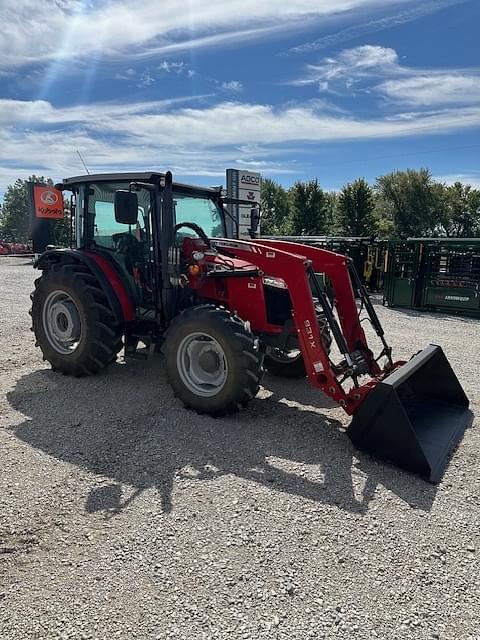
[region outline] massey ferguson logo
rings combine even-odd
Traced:
[[[247,194],[247,199],[251,201],[254,201],[255,199],[255,195],[253,191],[249,191]]]
[[[57,203],[59,199],[58,194],[57,194],[53,191],[43,191],[40,196],[40,200],[46,205],[52,206],[53,205]]]
[[[241,184],[255,185],[259,185],[260,183],[260,179],[258,176],[246,175],[242,175],[241,178]]]

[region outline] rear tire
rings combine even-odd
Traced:
[[[297,379],[306,377],[306,371],[302,353],[299,348],[297,338],[290,338],[290,344],[294,348],[282,350],[278,349],[272,354],[266,355],[264,361],[266,370],[272,375],[280,377]],[[320,334],[323,346],[327,354],[330,353],[332,339],[327,322],[323,314],[317,310],[317,317]],[[293,355],[298,351],[298,356]]]
[[[106,297],[96,278],[84,264],[64,264],[55,266],[44,272],[35,282],[35,291],[31,294],[32,304],[31,312],[36,344],[42,351],[44,360],[50,362],[52,368],[65,374],[77,376],[94,374],[114,362],[123,345],[122,341],[123,327],[116,322]]]
[[[258,392],[263,371],[261,356],[252,333],[246,324],[227,310],[207,304],[190,308],[182,312],[172,323],[166,334],[163,349],[165,355],[167,379],[176,394],[187,408],[215,416],[231,414],[241,410]]]
[[[265,367],[269,373],[275,376],[289,378],[302,378],[306,377],[306,371],[301,350],[296,357],[292,356],[292,352],[286,352],[278,350],[278,354],[274,355],[273,356],[271,351],[270,354],[265,356]],[[291,351],[296,352],[296,350]]]

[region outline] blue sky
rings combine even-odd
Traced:
[[[288,186],[296,180],[317,177],[324,188],[335,189],[361,175],[373,182],[378,175],[398,169],[428,167],[436,178],[448,182],[458,179],[480,187],[480,47],[478,42],[479,0],[185,0],[181,4],[172,0],[117,0],[2,0],[0,33],[0,193],[17,178],[35,173],[58,179],[84,173],[77,151],[81,153],[91,172],[172,169],[176,179],[204,184],[223,184],[227,166],[256,170]]]

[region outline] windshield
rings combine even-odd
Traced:
[[[219,208],[214,201],[207,198],[204,198],[180,194],[173,192],[176,217],[176,224],[187,222],[195,223],[201,227],[209,237],[225,237],[225,232],[223,222],[223,217],[220,212]],[[184,235],[195,236],[195,233],[184,227],[181,231],[182,236]]]

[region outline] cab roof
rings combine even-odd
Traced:
[[[73,186],[80,184],[106,182],[137,182],[156,183],[165,177],[165,173],[155,172],[126,172],[123,173],[90,174],[70,177],[63,180],[60,186],[64,189],[68,189]],[[206,187],[173,182],[173,188],[182,192],[200,195],[207,197],[219,197],[222,191],[222,187]]]

